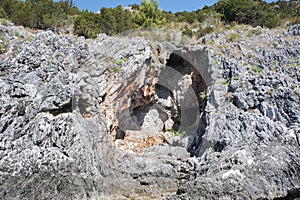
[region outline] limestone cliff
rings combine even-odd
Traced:
[[[271,30],[247,27],[242,30],[228,30],[223,33],[215,33],[205,36],[200,43],[188,45],[154,42],[138,37],[110,37],[100,34],[95,41],[69,35],[56,35],[49,31],[32,33],[21,27],[0,25],[0,195],[2,199],[172,199],[292,199],[300,197],[300,44],[300,26]]]

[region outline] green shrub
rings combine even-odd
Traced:
[[[205,100],[207,96],[206,91],[202,91],[201,93],[200,91],[200,97],[203,102]]]
[[[188,136],[188,133],[184,131],[180,131],[170,130],[166,130],[169,132],[173,134],[173,136],[185,137]]]
[[[214,6],[217,12],[223,15],[223,20],[229,23],[235,21],[240,24],[249,24],[253,26],[262,26],[272,28],[279,25],[279,19],[278,10],[276,10],[274,6],[263,1],[243,0],[219,0]]]
[[[184,29],[186,30],[182,31],[182,34],[187,36],[192,37],[193,35],[193,34],[192,30],[188,29]]]
[[[230,85],[230,78],[228,78],[223,81],[223,85],[227,86],[228,88]]]
[[[119,67],[115,67],[111,68],[111,71],[115,73],[116,73],[120,72],[121,68]]]
[[[124,64],[122,63],[128,60],[128,58],[123,58],[118,60],[117,61],[116,59],[115,64],[120,65]]]
[[[6,18],[7,16],[6,12],[5,11],[1,6],[0,9],[0,18]]]
[[[233,33],[226,35],[226,39],[232,42],[233,41],[237,41],[239,39],[240,35],[241,34],[236,33]]]
[[[19,32],[15,31],[14,34],[15,37],[20,37],[21,36]]]
[[[255,34],[253,35],[258,35],[262,34],[262,29],[258,28],[256,28],[251,30],[250,29],[250,33]]]
[[[115,67],[107,66],[106,69],[110,72],[117,73],[121,71],[121,67],[119,66]]]
[[[255,72],[260,74],[262,71],[262,69],[255,66],[251,66],[251,70]]]
[[[214,28],[211,26],[209,26],[205,28],[199,28],[198,33],[199,37],[202,37],[206,35],[206,34],[210,34],[210,33],[214,32]]]

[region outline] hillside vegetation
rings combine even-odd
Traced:
[[[11,20],[14,24],[37,29],[51,29],[55,31],[70,28],[75,34],[89,38],[94,38],[97,34],[102,33],[109,35],[113,35],[136,28],[147,27],[173,28],[180,29],[185,35],[198,37],[214,31],[216,24],[226,25],[227,24],[248,24],[254,26],[259,26],[273,28],[287,22],[293,24],[300,23],[300,4],[299,0],[279,1],[271,3],[267,3],[261,0],[220,0],[210,7],[206,6],[204,8],[189,12],[181,12],[173,13],[160,10],[157,0],[142,0],[140,5],[135,4],[125,8],[118,6],[114,8],[101,8],[99,12],[95,13],[84,10],[80,11],[74,4],[72,0],[62,0],[58,2],[51,0],[0,0],[0,18]]]

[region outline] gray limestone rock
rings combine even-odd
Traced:
[[[215,45],[229,46],[222,48],[214,46],[184,46],[173,43],[151,45],[144,38],[110,37],[101,34],[94,40],[65,35],[57,35],[50,31],[39,31],[34,35],[21,27],[0,25],[0,33],[9,44],[7,49],[0,54],[0,196],[4,199],[187,199],[249,199],[300,198],[300,116],[299,67],[300,59],[299,24],[288,31],[296,37],[287,36],[286,30],[279,32],[260,28],[261,34],[245,37],[248,31],[238,30],[244,42],[227,42],[226,34],[236,33],[233,30],[206,35],[202,42],[207,45],[213,40]],[[14,37],[14,30],[19,30],[22,40]],[[270,43],[279,44],[276,48],[270,47]]]
[[[300,24],[297,24],[295,25],[289,29],[289,33],[295,36],[296,36],[300,35]]]
[[[158,110],[154,108],[150,108],[149,112],[146,115],[144,119],[144,121],[142,127],[142,131],[148,132],[150,134],[155,134],[163,130],[164,126],[164,124],[159,114],[159,112]]]

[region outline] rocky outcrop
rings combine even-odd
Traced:
[[[295,36],[298,35],[300,35],[300,25],[298,24],[297,24],[292,27],[291,28],[289,31],[289,33]]]
[[[245,30],[230,30],[222,34],[216,33],[205,36],[206,45],[184,46],[173,43],[153,43],[142,38],[114,37],[100,35],[93,41],[66,35],[56,35],[50,31],[30,33],[21,27],[9,26],[0,26],[0,44],[6,44],[0,53],[0,194],[3,199],[91,199],[95,198],[114,199],[217,199],[221,198],[252,199],[295,198],[300,196],[300,107],[299,68],[300,58],[299,39],[293,28],[286,30],[267,30],[258,28]],[[234,33],[240,36],[239,42],[232,41],[229,36]]]
[[[219,58],[218,68],[223,72],[223,85],[227,86],[226,96],[218,107],[213,107],[211,111],[209,103],[211,96],[208,97],[207,116],[208,120],[205,134],[202,136],[200,155],[202,164],[196,169],[198,177],[181,185],[178,191],[180,198],[202,197],[204,199],[225,197],[241,199],[245,198],[258,199],[264,198],[271,199],[282,197],[294,199],[299,196],[299,148],[299,125],[300,107],[298,103],[299,99],[299,38],[290,38],[287,32],[275,33],[263,30],[261,34],[247,38],[245,33],[237,31],[240,36],[240,42],[228,42],[225,35],[212,34],[206,39],[215,41],[213,48],[222,48],[222,54],[216,54],[214,59]],[[273,42],[273,49],[269,48],[268,43]],[[251,28],[248,33],[254,32]],[[265,42],[266,38],[272,38]],[[225,42],[228,46],[224,47]]]

